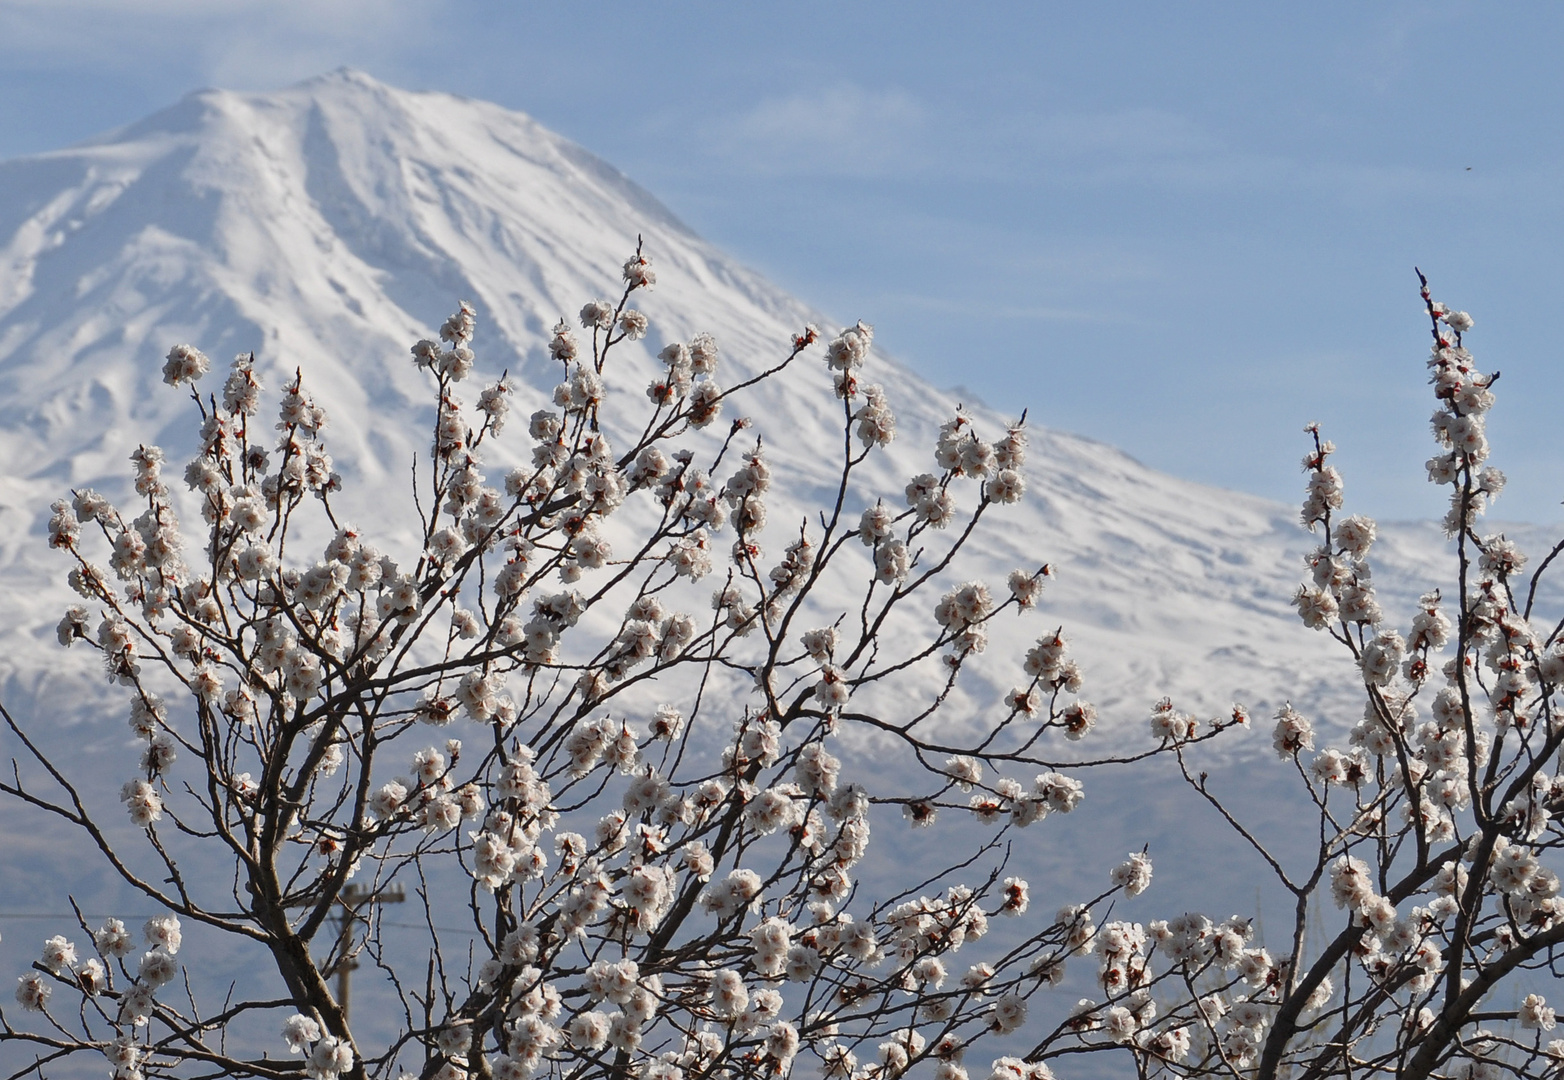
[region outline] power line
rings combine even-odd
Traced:
[[[7,912],[0,912],[0,920],[64,920],[75,921],[75,913]],[[169,914],[165,911],[150,914],[140,913],[83,914],[82,918],[91,921],[110,918],[118,918],[124,920],[143,920]],[[427,923],[402,922],[382,919],[378,924],[390,927],[416,929],[430,929]],[[471,927],[434,926],[433,930],[443,933],[467,934],[477,936],[479,932]]]

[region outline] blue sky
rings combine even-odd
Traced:
[[[1503,369],[1492,427],[1496,463],[1512,477],[1495,517],[1564,521],[1564,456],[1558,431],[1564,388],[1555,341],[1564,295],[1564,8],[1537,4],[939,4],[914,2],[586,4],[361,0],[0,0],[0,157],[47,150],[131,121],[203,85],[267,90],[347,63],[402,87],[450,90],[519,108],[620,166],[702,233],[823,310],[876,323],[879,342],[929,377],[1045,423],[1111,442],[1172,473],[1291,501],[1301,492],[1302,424],[1318,419],[1340,446],[1350,508],[1388,519],[1439,515],[1440,495],[1422,479],[1432,401],[1422,381],[1427,329],[1418,309],[1413,264],[1425,269],[1440,296],[1477,317],[1470,343],[1484,365]]]

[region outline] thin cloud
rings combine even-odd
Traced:
[[[931,107],[900,89],[872,90],[847,82],[812,91],[764,99],[744,112],[715,118],[703,126],[708,154],[734,173],[785,176],[888,178],[900,175],[926,180],[1082,183],[1172,183],[1188,187],[1233,186],[1287,173],[1286,163],[1238,151],[1196,121],[1166,110],[1143,108],[1104,112],[1008,114],[998,130],[992,117],[947,106]]]
[[[1349,158],[1333,159],[1243,145],[1177,112],[1144,108],[1105,112],[1057,113],[1008,118],[1002,138],[974,116],[966,124],[944,125],[941,135],[951,140],[951,152],[941,158],[961,161],[963,178],[982,177],[1002,183],[1042,183],[1073,188],[1098,188],[1117,185],[1156,188],[1183,193],[1290,190],[1357,205],[1440,196],[1477,197],[1498,189],[1522,191],[1540,190],[1534,178],[1513,170],[1479,179],[1442,161],[1430,165],[1386,164]]]
[[[1021,127],[1016,133],[1029,148],[1056,159],[1154,159],[1203,157],[1224,152],[1223,141],[1186,117],[1163,110],[1144,108],[1102,113],[1074,114],[1055,114],[1043,117],[1029,131]]]
[[[1123,314],[1115,311],[1043,305],[1017,305],[991,302],[978,298],[954,298],[944,295],[909,293],[887,293],[873,299],[887,308],[892,305],[975,319],[1004,320],[1035,322],[1096,324],[1122,322]]]
[[[712,152],[746,171],[779,174],[875,176],[916,162],[926,123],[926,112],[916,99],[900,89],[870,90],[847,82],[804,93],[764,99],[744,113],[718,119],[706,127],[707,142]]]
[[[0,59],[14,67],[68,72],[86,66],[154,79],[158,71],[179,70],[199,81],[237,87],[272,88],[351,62],[363,66],[400,59],[422,36],[417,31],[438,19],[446,4],[415,3],[409,0],[91,0],[0,0]]]

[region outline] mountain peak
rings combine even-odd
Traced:
[[[388,85],[381,82],[363,70],[347,65],[342,65],[332,70],[304,80],[295,85],[302,88],[317,85],[349,84],[369,87],[375,89],[391,89]]]

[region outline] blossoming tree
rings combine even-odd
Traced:
[[[469,409],[456,394],[475,369],[473,310],[464,304],[412,357],[427,372],[436,415],[426,467],[414,476],[418,542],[400,562],[376,548],[377,532],[339,522],[322,415],[299,374],[284,385],[275,429],[262,420],[262,389],[251,357],[236,359],[219,394],[194,393],[202,447],[183,475],[205,527],[182,526],[157,447],[136,450],[134,513],[86,490],[56,505],[49,532],[83,601],[60,621],[60,643],[99,650],[145,749],[120,795],[137,839],[122,843],[67,774],[5,713],[32,758],[0,790],[65,819],[158,914],[137,931],[116,918],[49,937],[0,1026],[18,1077],[82,1055],[102,1055],[112,1076],[705,1078],[824,1074],[827,1078],[1044,1080],[1088,1052],[1119,1055],[1142,1075],[1541,1075],[1564,1053],[1542,996],[1496,1010],[1492,992],[1558,961],[1556,771],[1563,728],[1549,711],[1564,665],[1557,629],[1533,630],[1519,551],[1474,529],[1502,477],[1486,467],[1482,417],[1493,397],[1460,341],[1471,320],[1432,303],[1438,482],[1452,485],[1458,576],[1454,622],[1432,592],[1404,638],[1381,617],[1366,570],[1374,523],[1340,517],[1341,483],[1316,432],[1304,522],[1323,538],[1297,607],[1359,660],[1368,707],[1347,748],[1315,750],[1313,726],[1288,708],[1277,717],[1274,746],[1319,810],[1319,849],[1301,870],[1262,846],[1189,763],[1194,745],[1249,722],[1242,709],[1204,725],[1160,701],[1145,752],[1069,758],[1097,721],[1060,630],[1045,630],[1018,666],[1024,675],[973,740],[952,739],[951,692],[996,617],[1036,608],[1049,567],[1016,569],[1003,596],[961,577],[961,555],[985,516],[1024,496],[1025,430],[982,433],[959,411],[940,430],[932,470],[871,501],[858,496],[864,464],[897,430],[883,391],[861,382],[872,333],[861,323],[828,340],[805,326],[762,375],[723,389],[710,336],[666,347],[637,412],[608,416],[602,374],[648,326],[629,301],[655,277],[638,250],[617,302],[591,301],[549,346],[563,373],[552,406],[531,415],[523,462],[490,487],[480,459],[501,460],[513,386],[502,376]],[[1166,754],[1299,900],[1291,951],[1275,956],[1253,941],[1247,920],[1187,914],[1154,923],[1107,921],[1113,899],[1147,889],[1152,864],[1142,853],[1105,872],[1099,895],[1055,898],[1042,919],[1005,853],[1010,834],[1080,804],[1082,771]],[[769,560],[758,543],[772,481],[761,432],[735,413],[748,389],[820,347],[842,408],[834,494]],[[915,826],[960,813],[993,830],[990,842],[950,865],[918,866],[882,893],[863,876],[871,823],[897,811]],[[192,926],[275,974],[212,1001],[182,971]],[[358,964],[381,976],[397,1008],[360,1022],[330,980]],[[1303,952],[1309,898],[1326,890],[1344,910],[1317,958]],[[424,909],[416,949],[387,933],[380,902],[407,894]],[[844,775],[842,747],[858,738],[902,763],[869,776]],[[165,381],[195,384],[210,367],[197,349],[171,350]],[[1057,1002],[1068,965],[1089,965],[1101,994]],[[921,638],[891,642],[885,628],[905,611],[923,612]],[[187,872],[201,851],[229,868],[221,878]]]

